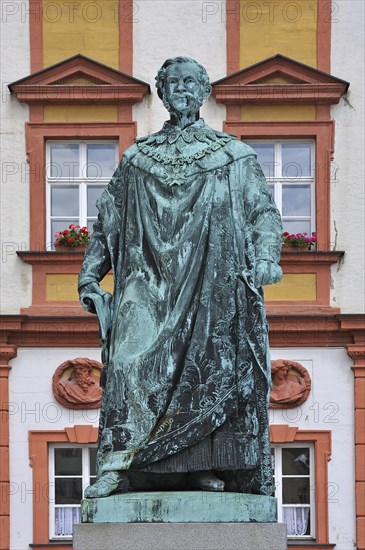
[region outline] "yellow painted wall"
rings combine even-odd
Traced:
[[[117,105],[44,105],[44,120],[47,122],[116,122],[118,119],[118,109]]]
[[[240,112],[241,116],[241,120],[246,122],[253,121],[311,121],[316,119],[316,106],[312,105],[249,105],[247,104],[242,106]]]
[[[255,63],[279,53],[314,67],[317,66],[316,56],[317,52],[316,44],[317,14],[317,0],[295,0],[295,2],[288,2],[288,0],[276,0],[272,3],[265,0],[240,0],[240,68],[244,68]]]
[[[264,287],[264,295],[266,301],[312,301],[316,300],[316,273],[296,273],[294,274],[284,274],[282,280],[277,285],[269,285]]]
[[[297,83],[292,80],[290,80],[281,76],[273,76],[275,77],[270,77],[262,79],[260,79],[256,82],[262,83],[269,84],[290,84]]]
[[[74,2],[66,2],[62,0],[43,0],[43,63],[46,67],[79,53],[92,58],[116,69],[119,69],[119,35],[118,4],[117,0],[105,0],[94,2],[87,0],[78,0]]]
[[[77,289],[78,279],[78,274],[47,274],[46,279],[46,301],[74,301],[78,302],[79,300]],[[110,274],[104,278],[100,286],[105,290],[112,293],[113,291],[113,276]]]

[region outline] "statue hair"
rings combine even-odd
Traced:
[[[289,362],[285,360],[278,360],[278,361],[273,364],[272,363],[271,370],[272,374],[274,374],[283,368],[288,368],[289,370],[291,366]]]
[[[177,56],[179,57],[170,58],[165,61],[159,70],[156,77],[155,76],[157,92],[160,99],[163,100],[164,95],[165,77],[166,69],[172,65],[179,63],[193,63],[198,68],[199,72],[199,79],[204,91],[204,99],[208,98],[211,92],[211,87],[208,74],[205,68],[195,60],[189,57],[183,56]]]

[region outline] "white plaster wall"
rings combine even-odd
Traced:
[[[364,82],[364,17],[365,3],[357,0],[336,0],[336,11],[332,18],[332,35],[331,74],[350,82],[349,93],[332,110],[332,117],[335,121],[335,155],[332,167],[331,198],[331,219],[332,241],[337,250],[345,250],[346,254],[342,265],[333,267],[332,306],[341,308],[343,313],[361,313],[365,311],[364,304],[365,295],[364,270],[365,263],[364,252],[365,248],[364,195]]]
[[[32,523],[33,519],[32,490],[32,470],[29,464],[29,453],[28,430],[60,430],[76,424],[89,424],[98,425],[99,410],[75,411],[64,408],[55,401],[52,392],[52,377],[56,368],[64,361],[80,357],[86,357],[100,361],[100,350],[89,348],[29,349],[23,348],[18,350],[17,357],[11,362],[12,366],[9,379],[10,391],[10,447],[11,511],[11,550],[26,550],[32,541]],[[42,499],[43,494],[39,492]]]
[[[270,410],[272,424],[287,424],[303,429],[332,430],[332,460],[328,463],[330,500],[329,506],[330,528],[330,542],[336,542],[336,550],[348,550],[353,547],[355,534],[353,414],[353,374],[350,367],[352,363],[343,348],[299,348],[295,349],[272,349],[271,359],[285,358],[300,362],[309,372],[312,379],[312,390],[306,403],[299,408],[287,410]],[[57,404],[52,396],[51,382],[54,371],[65,360],[80,357],[88,357],[100,361],[100,350],[87,348],[24,349],[18,349],[18,355],[12,362],[12,369],[10,373],[10,445],[12,490],[11,503],[11,550],[25,550],[32,539],[32,471],[29,464],[28,430],[63,429],[68,426],[91,423],[97,426],[97,411],[70,411]]]
[[[351,361],[344,348],[298,348],[294,349],[271,349],[271,359],[289,359],[301,363],[308,371],[312,380],[312,389],[307,400],[302,406],[292,409],[270,409],[270,423],[275,424],[286,424],[306,430],[332,430],[332,458],[328,464],[329,502],[329,543],[336,543],[336,550],[349,550],[354,547],[355,535],[355,525],[354,460],[354,427],[353,373],[351,369]]]
[[[30,70],[29,45],[28,0],[15,0],[11,2],[1,2],[1,37],[0,41],[1,55],[1,132],[0,136],[1,156],[1,229],[1,274],[2,280],[1,307],[2,313],[19,313],[20,308],[29,305],[31,300],[31,266],[22,263],[16,255],[16,250],[26,250],[29,246],[29,189],[28,166],[26,162],[25,139],[25,124],[28,120],[28,106],[20,103],[12,96],[7,88],[8,84],[28,75]]]
[[[169,118],[168,114],[157,95],[155,87],[155,77],[159,68],[167,58],[182,55],[194,58],[206,68],[212,82],[226,75],[226,31],[224,19],[225,7],[225,2],[214,3],[202,2],[198,0],[136,0],[135,7],[133,31],[133,51],[134,61],[133,72],[134,76],[148,82],[151,87],[152,96],[134,107],[134,120],[138,122],[137,130],[139,137],[159,130],[165,120]],[[225,107],[216,103],[212,97],[202,108],[201,114],[211,127],[222,130],[222,122],[225,118]],[[207,13],[207,9],[215,11],[214,14]]]

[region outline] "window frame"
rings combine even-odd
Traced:
[[[46,496],[49,481],[48,464],[48,444],[53,443],[71,443],[88,444],[98,443],[98,428],[90,424],[83,424],[64,428],[63,430],[29,430],[29,457],[32,470],[33,526],[33,545],[40,544],[46,546],[49,542],[49,500]],[[316,516],[316,546],[324,545],[327,549],[329,542],[328,501],[328,462],[331,458],[331,430],[306,430],[284,424],[271,424],[270,429],[271,444],[294,443],[310,443],[314,445],[315,460]],[[291,547],[300,550],[304,547],[300,541],[290,541]]]
[[[301,443],[296,443],[271,444],[271,449],[274,450],[275,458],[274,478],[275,482],[275,496],[277,500],[278,522],[281,523],[285,523],[284,519],[283,508],[286,507],[305,507],[310,509],[310,535],[288,535],[288,540],[295,541],[308,541],[315,540],[316,536],[316,509],[315,504],[316,500],[315,485],[315,451],[313,443]],[[309,450],[310,466],[309,476],[310,498],[310,504],[302,506],[299,504],[285,505],[282,501],[282,489],[281,491],[283,477],[282,470],[282,450],[287,448],[291,449],[296,448],[306,448]],[[292,477],[301,477],[299,476],[293,476],[285,475],[285,478]]]
[[[79,226],[88,226],[88,220],[93,220],[94,216],[87,216],[87,191],[89,186],[99,186],[103,185],[107,186],[112,176],[96,178],[88,178],[87,174],[81,175],[87,165],[87,145],[92,144],[114,144],[115,148],[115,169],[118,165],[119,161],[119,144],[117,139],[62,139],[58,140],[52,139],[46,139],[46,183],[46,242],[51,249],[53,249],[54,236],[52,233],[52,222],[54,218],[58,219],[65,218],[65,228],[68,227],[68,221],[72,216],[52,216],[51,211],[51,193],[52,185],[66,185],[68,184],[78,186],[79,205],[78,222]],[[75,144],[79,145],[79,159],[81,174],[77,177],[63,178],[51,176],[51,147],[55,144]]]
[[[56,476],[55,471],[55,449],[81,449],[82,467],[82,472],[81,476],[73,475],[74,478],[81,477],[82,481],[82,497],[85,489],[90,483],[89,481],[91,477],[97,477],[90,475],[90,469],[89,450],[97,448],[97,444],[82,444],[60,443],[50,443],[48,446],[48,464],[49,486],[49,536],[50,540],[72,540],[72,535],[55,535],[55,515],[56,507],[61,507],[80,508],[80,505],[70,504],[56,505],[55,500],[55,478],[65,477],[66,478],[72,476]]]
[[[316,211],[316,142],[314,138],[284,138],[280,139],[268,138],[245,139],[242,140],[253,148],[255,144],[274,144],[274,176],[264,176],[269,187],[273,186],[274,190],[273,196],[276,204],[280,212],[283,219],[298,221],[309,221],[310,225],[310,234],[316,230],[316,224],[317,220]],[[285,144],[310,144],[311,157],[310,172],[310,176],[306,177],[287,177],[280,174],[282,167],[282,145]],[[282,210],[282,194],[283,186],[290,183],[292,186],[306,184],[310,185],[310,215],[306,216],[284,216]]]
[[[246,122],[235,119],[224,121],[224,131],[236,135],[238,139],[246,143],[256,140],[284,139],[296,139],[303,140],[312,138],[315,142],[315,151],[316,167],[315,188],[317,247],[317,251],[331,251],[330,224],[330,194],[331,166],[330,162],[333,157],[334,143],[334,123],[330,120],[298,121],[252,122]]]

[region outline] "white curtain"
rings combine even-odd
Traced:
[[[302,536],[306,534],[308,525],[310,508],[308,507],[283,507],[283,515],[284,523],[286,523],[288,536]]]
[[[55,536],[72,536],[74,523],[80,523],[81,518],[80,513],[80,507],[55,507]]]

